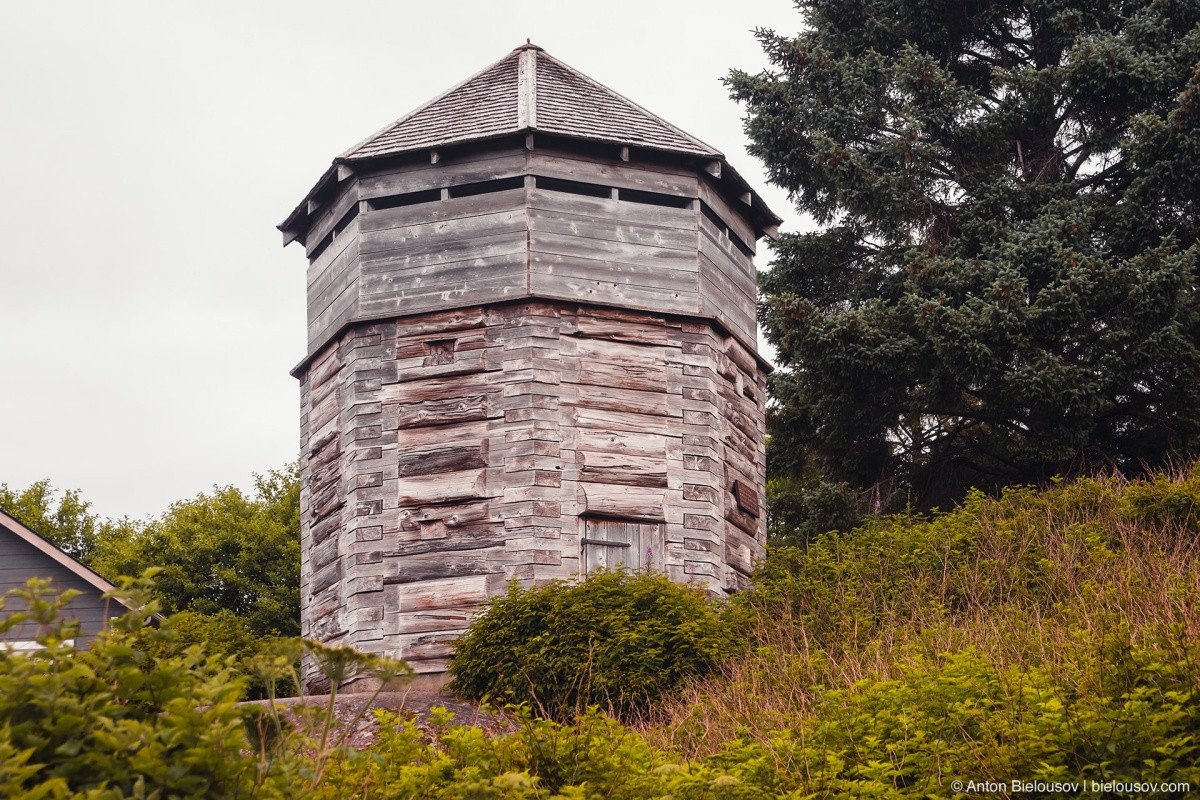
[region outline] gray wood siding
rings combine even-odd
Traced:
[[[531,151],[529,158],[529,170],[531,174],[616,187],[661,193],[685,197],[696,197],[698,193],[698,178],[695,173],[684,168],[646,162],[628,163],[562,150],[539,150]]]
[[[490,180],[522,174],[526,172],[526,153],[524,149],[514,148],[473,155],[455,160],[443,160],[436,164],[409,165],[392,169],[369,173],[359,178],[359,190],[361,199],[378,198],[430,189],[438,189],[456,185]]]
[[[699,198],[715,211],[722,220],[754,251],[756,247],[756,237],[753,229],[740,212],[734,210],[735,203],[727,200],[721,193],[714,188],[708,179],[702,179],[699,184]],[[737,203],[744,208],[750,208],[743,204]]]
[[[532,188],[529,194],[530,288],[533,296],[574,300],[639,309],[685,313],[699,312],[695,214],[691,209],[676,209]]]
[[[71,589],[82,592],[67,605],[66,618],[79,620],[82,635],[75,643],[82,647],[104,628],[106,619],[124,614],[125,609],[116,603],[105,600],[96,588],[27,542],[0,525],[0,593],[23,586],[32,577],[51,579],[56,593]],[[35,625],[23,624],[10,631],[5,637],[8,641],[31,640],[36,634]],[[0,611],[0,616],[19,609],[19,603],[11,601],[9,607]]]
[[[348,229],[309,266],[308,307],[309,311],[308,342],[310,348],[314,348],[325,341],[349,321],[358,317],[359,307],[359,279],[361,271],[359,256],[358,219]]]
[[[755,342],[757,334],[756,306],[757,290],[757,274],[751,259],[747,257],[708,219],[701,214],[699,221],[700,231],[699,242],[701,309],[702,314],[717,319],[745,343]]]
[[[306,238],[312,259],[308,279],[309,351],[313,354],[348,324],[531,297],[577,301],[622,308],[700,316],[717,320],[749,347],[756,345],[755,274],[751,258],[699,211],[703,201],[746,246],[753,247],[754,231],[733,200],[723,196],[706,177],[686,168],[644,161],[632,163],[562,150],[512,148],[427,163],[412,163],[354,176],[329,205],[315,216]],[[575,193],[568,187],[535,186],[539,179],[575,181],[612,194],[608,198]],[[524,176],[525,187],[471,193],[461,187]],[[658,195],[658,199],[633,196],[619,195],[630,190]],[[675,198],[687,208],[661,204],[663,198]],[[358,215],[346,225],[344,219],[356,202]]]
[[[333,201],[328,204],[309,221],[309,225],[305,238],[306,255],[311,258],[314,251],[335,226],[347,213],[359,203],[358,184],[351,182],[341,190]]]

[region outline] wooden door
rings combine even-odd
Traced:
[[[644,569],[658,571],[663,570],[664,533],[662,523],[648,523],[622,520],[588,519],[583,544],[583,560],[585,576],[599,569]]]

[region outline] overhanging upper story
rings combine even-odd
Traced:
[[[342,154],[280,227],[286,243],[301,241],[308,255],[308,357],[312,356],[349,324],[529,297],[574,301],[712,319],[755,350],[756,272],[752,261],[759,237],[774,235],[780,220],[716,150],[528,44]]]

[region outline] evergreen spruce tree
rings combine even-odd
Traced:
[[[773,67],[761,74],[731,73],[730,90],[746,107],[751,149],[819,229],[781,238],[762,284],[761,320],[778,354],[771,452],[776,471],[880,493],[895,504],[947,505],[973,486],[989,489],[1097,468],[1134,472],[1197,452],[1200,433],[1200,307],[1196,281],[1200,214],[1200,1],[1186,0],[799,0],[803,31],[794,37],[758,32]]]

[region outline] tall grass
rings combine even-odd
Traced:
[[[897,693],[922,683],[964,655],[1013,692],[1021,681],[1039,682],[1070,698],[1106,698],[1110,705],[1160,661],[1171,667],[1173,686],[1200,689],[1196,644],[1200,637],[1200,470],[1192,468],[1130,484],[1114,476],[1085,479],[1044,490],[1011,489],[997,499],[974,493],[957,509],[928,518],[896,516],[875,520],[858,530],[825,535],[806,549],[775,549],[757,574],[753,590],[739,598],[731,611],[752,634],[747,657],[729,661],[720,675],[692,685],[678,701],[667,704],[655,724],[644,731],[654,744],[694,757],[708,756],[738,738],[766,745],[778,739],[779,731],[815,728],[830,717],[830,697],[854,704],[884,684]]]

